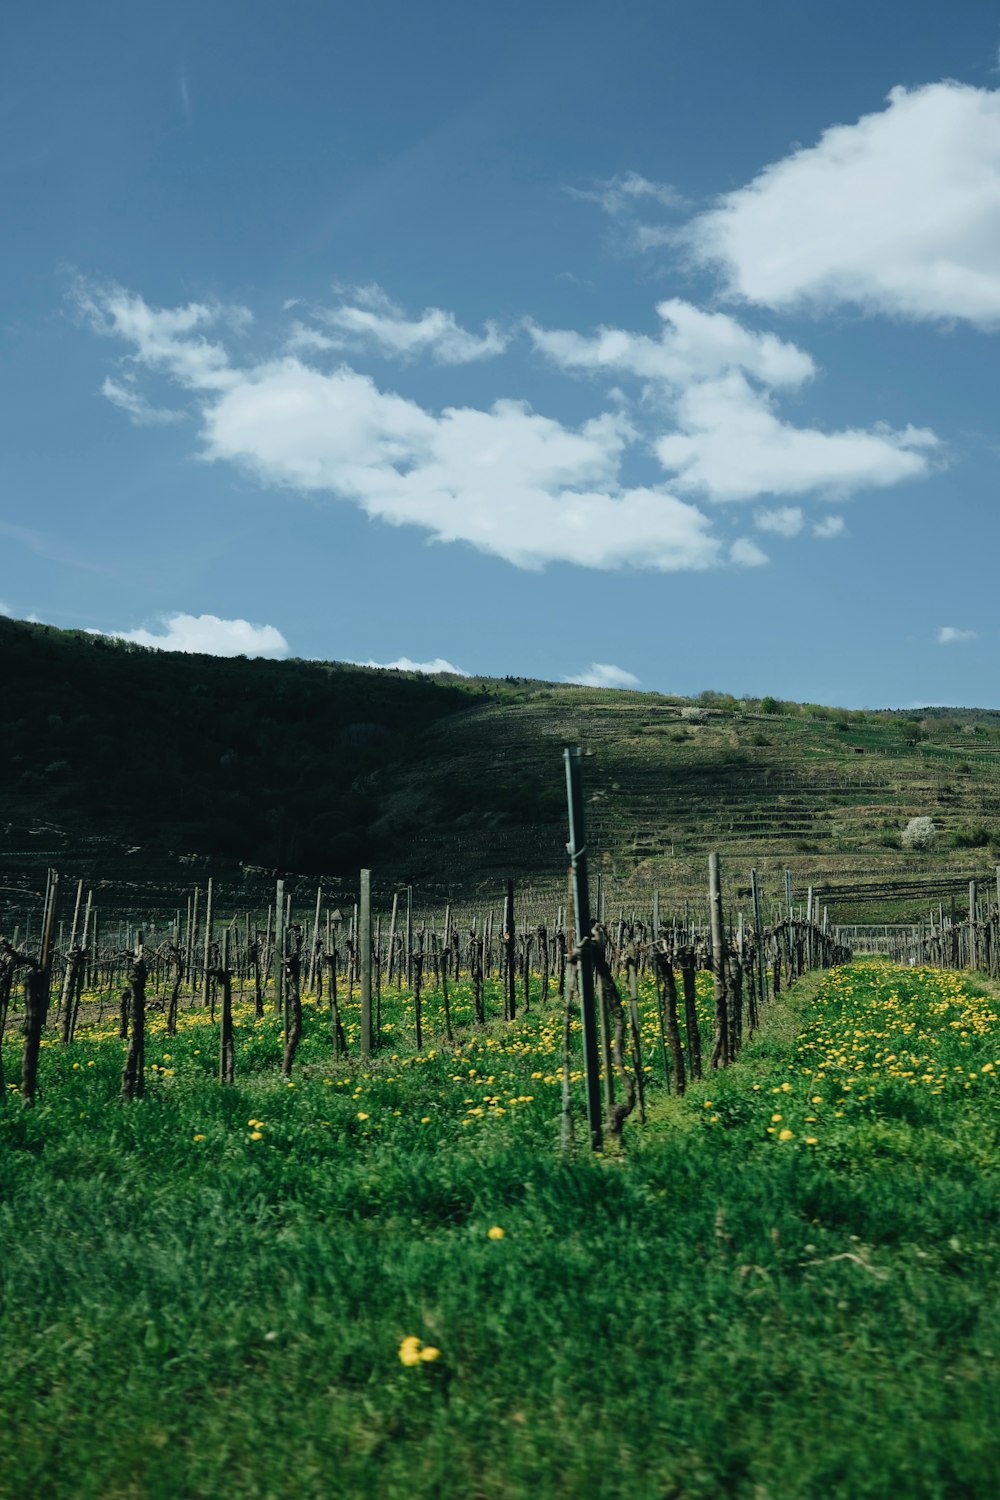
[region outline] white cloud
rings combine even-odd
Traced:
[[[811,359],[792,344],[744,328],[729,315],[705,313],[678,299],[661,304],[662,336],[657,340],[608,329],[589,338],[531,328],[536,345],[562,366],[636,375],[646,381],[645,400],[629,416],[626,396],[616,389],[605,393],[609,409],[576,427],[543,415],[522,402],[500,399],[487,408],[448,406],[437,412],[382,387],[349,366],[319,370],[306,355],[328,336],[297,323],[299,352],[240,365],[205,331],[220,322],[241,335],[250,314],[199,302],[180,309],[154,309],[129,292],[82,290],[77,299],[93,326],[130,344],[128,391],[140,366],[165,376],[188,393],[200,423],[203,459],[237,465],[267,484],[334,496],[391,525],[418,525],[440,542],[464,542],[527,569],[560,561],[593,568],[642,567],[668,571],[709,568],[726,561],[725,549],[698,505],[657,484],[629,484],[622,473],[631,451],[650,447],[674,478],[672,488],[722,501],[813,492],[842,495],[863,486],[883,486],[925,474],[936,438],[926,431],[852,430],[831,434],[793,427],[776,417],[767,388],[798,385],[814,372]],[[354,291],[354,310],[394,323],[382,289],[370,287]],[[757,565],[765,556],[751,542],[730,557]],[[466,335],[445,314],[438,333]]]
[[[842,536],[846,533],[846,527],[843,518],[837,515],[828,515],[815,523],[812,528],[813,535],[820,539],[832,539]]]
[[[509,341],[509,335],[502,333],[492,321],[486,323],[484,336],[477,336],[460,327],[452,313],[435,307],[427,308],[419,319],[408,319],[402,311],[377,285],[356,289],[353,300],[315,314],[325,326],[334,330],[337,337],[327,340],[326,347],[351,347],[357,345],[371,345],[388,354],[407,357],[427,352],[441,364],[460,364],[494,356],[503,352]],[[299,325],[299,349],[310,331]],[[314,336],[313,348],[323,347],[322,338]]]
[[[613,664],[592,663],[588,670],[576,676],[567,677],[562,680],[568,684],[590,687],[623,688],[634,689],[640,687],[640,680],[633,674]]]
[[[804,523],[803,513],[800,507],[788,506],[771,509],[762,509],[755,514],[754,521],[758,529],[784,537],[793,537],[799,535],[803,529]]]
[[[144,396],[129,383],[117,381],[108,376],[102,384],[101,392],[112,404],[125,411],[133,423],[140,426],[165,425],[184,419],[185,413],[174,410],[153,407]]]
[[[0,601],[0,617],[11,618],[12,616],[12,610],[4,601]]]
[[[591,337],[564,330],[546,330],[528,321],[526,326],[536,348],[562,369],[600,371],[629,374],[679,387],[733,370],[741,370],[772,387],[798,387],[816,372],[809,354],[772,334],[751,331],[727,314],[707,312],[677,298],[661,302],[656,310],[664,326],[658,339],[603,326]]]
[[[757,567],[767,565],[770,560],[768,556],[751,538],[739,538],[733,542],[730,548],[730,559],[735,565],[747,567]]]
[[[972,641],[978,639],[978,632],[971,629],[964,629],[951,626],[942,626],[937,630],[936,639],[938,644],[946,645]]]
[[[247,308],[195,303],[172,309],[151,308],[142,298],[115,286],[99,291],[79,282],[73,295],[78,311],[96,332],[134,345],[133,360],[151,370],[163,372],[187,390],[223,390],[241,378],[230,366],[228,354],[221,345],[207,341],[199,330],[222,321],[238,331],[246,328],[253,318]]]
[[[654,488],[622,488],[618,476],[622,452],[633,436],[627,421],[611,412],[573,429],[536,413],[522,403],[502,400],[487,410],[448,407],[438,416],[399,396],[381,391],[372,380],[345,367],[327,376],[289,358],[260,368],[204,411],[207,457],[235,462],[270,482],[307,490],[325,490],[356,502],[370,515],[395,525],[414,524],[427,528],[438,541],[464,541],[525,568],[562,560],[592,567],[647,566],[668,570],[710,566],[719,551],[706,518],[694,507]]]
[[[686,200],[671,185],[652,181],[631,170],[623,174],[597,181],[593,188],[587,190],[570,187],[565,189],[572,197],[597,203],[607,213],[615,217],[643,200],[652,201],[666,207],[677,208],[686,206]]]
[[[144,646],[169,651],[231,657],[242,655],[275,657],[287,654],[289,647],[284,637],[274,626],[253,624],[243,619],[226,620],[209,614],[197,616],[176,613],[158,617],[162,630],[155,632],[140,628],[128,631],[102,631],[92,630],[87,633],[105,635]]]
[[[470,673],[442,658],[424,662],[416,662],[404,656],[388,663],[380,663],[373,660],[354,664],[382,670],[396,670],[414,672],[432,675],[445,673],[462,677],[469,677]]]
[[[873,431],[849,429],[833,433],[790,426],[776,417],[766,395],[756,390],[736,371],[720,379],[693,384],[675,406],[678,431],[655,441],[657,456],[681,489],[702,493],[714,500],[743,500],[769,494],[786,495],[813,492],[843,496],[863,487],[883,487],[927,474],[929,466],[927,454],[939,442],[931,431],[910,427],[899,433],[883,427]]]
[[[912,89],[893,88],[884,110],[827,130],[815,146],[802,149],[766,168],[749,184],[720,198],[716,207],[695,219],[685,235],[699,261],[720,265],[732,295],[777,309],[850,302],[869,310],[913,318],[962,318],[988,328],[1000,323],[1000,92],[946,81]]]

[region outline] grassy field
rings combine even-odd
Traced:
[[[405,995],[385,1002],[395,1050],[360,1072],[357,1058],[331,1063],[326,1018],[311,1008],[294,1085],[280,1080],[277,1021],[240,1012],[236,1087],[214,1083],[216,1030],[192,1011],[175,1038],[149,1037],[146,1099],[125,1108],[116,1097],[123,1044],[96,1026],[70,1048],[44,1047],[39,1107],[25,1112],[16,1097],[17,1051],[8,1047],[10,1095],[0,1116],[0,1416],[2,1496],[189,1497],[611,1497],[980,1497],[996,1493],[1000,1349],[997,1114],[998,1002],[962,977],[869,963],[806,980],[772,1007],[765,1029],[734,1066],[677,1099],[651,1087],[649,1125],[628,1124],[623,1156],[559,1156],[559,1012],[554,1000],[447,1049],[412,1053]],[[651,1085],[660,1077],[659,1052],[648,1046]],[[654,1001],[642,999],[650,1042]]]

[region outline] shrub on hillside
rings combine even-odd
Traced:
[[[936,840],[937,830],[933,821],[928,815],[911,818],[902,833],[901,840],[903,847],[910,850],[924,851],[932,848]]]

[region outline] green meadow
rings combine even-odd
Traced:
[[[642,991],[649,1123],[626,1122],[623,1151],[594,1158],[587,1149],[579,1059],[572,1059],[577,1149],[561,1153],[562,1012],[553,994],[511,1023],[474,1030],[464,987],[452,994],[457,1042],[413,1052],[409,995],[384,996],[382,1051],[362,1069],[351,1011],[348,1058],[334,1061],[327,1013],[310,1003],[293,1082],[281,1079],[279,1020],[238,1007],[236,1085],[216,1082],[218,1032],[201,1011],[184,1012],[174,1038],[152,1017],[144,1098],[126,1106],[117,1097],[124,1044],[96,1021],[68,1048],[46,1040],[35,1109],[20,1105],[16,1035],[5,1048],[9,1093],[0,1115],[0,1428],[2,1496],[143,1497],[562,1497],[566,1500],[985,1496],[997,1493],[1000,1416],[998,1001],[962,976],[864,963],[805,980],[770,1006],[765,1025],[734,1066],[677,1096],[665,1094],[653,993]]]

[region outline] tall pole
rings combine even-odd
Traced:
[[[756,958],[754,982],[757,990],[758,1014],[765,1004],[766,996],[764,973],[763,925],[759,881],[756,869],[751,869],[751,890],[753,903]],[[786,871],[786,891],[788,895],[788,914],[791,919],[790,887],[791,873]]]
[[[284,972],[284,929],[285,907],[284,881],[280,879],[276,883],[274,947],[273,958],[274,993],[274,1008],[277,1013],[283,1013]]]
[[[211,978],[210,974],[213,925],[213,878],[209,877],[207,887],[205,917],[204,960],[202,974],[202,998],[204,1007],[208,1008],[210,1001]]]
[[[602,1149],[603,1137],[598,1057],[598,1046],[593,969],[589,944],[592,926],[590,913],[581,770],[582,752],[580,747],[566,747],[564,751],[567,791],[569,830],[568,852],[570,856],[578,956],[577,970],[578,974],[585,1068],[588,1118],[592,1149],[596,1152]]]
[[[726,960],[719,857],[715,851],[709,854],[709,905],[715,1009],[715,1034],[710,1064],[714,1068],[727,1065],[729,1060],[728,1011],[728,995],[726,977]]]
[[[360,894],[358,942],[360,985],[360,1004],[361,1008],[360,1021],[361,1032],[360,1039],[362,1056],[368,1058],[372,1050],[372,951],[371,928],[371,872],[367,868],[360,871]]]

